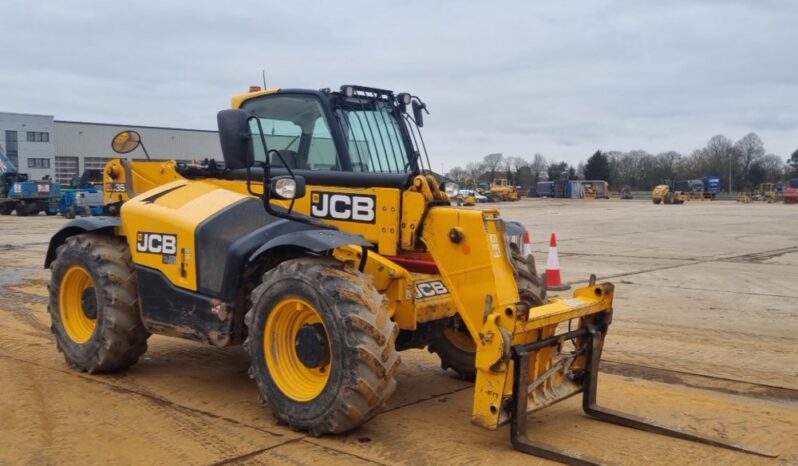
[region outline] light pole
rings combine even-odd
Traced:
[[[732,159],[733,151],[729,151],[729,180],[728,184],[729,188],[729,194],[731,194],[732,190]]]

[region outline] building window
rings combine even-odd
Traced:
[[[46,158],[28,158],[28,168],[49,169],[50,167],[50,159]]]
[[[16,166],[18,165],[18,148],[17,131],[5,130],[5,143],[6,155],[12,163]]]
[[[49,142],[49,132],[35,132],[27,131],[27,142]]]

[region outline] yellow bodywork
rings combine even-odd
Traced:
[[[690,199],[690,194],[683,192],[671,190],[670,186],[666,184],[662,184],[655,187],[652,192],[652,202],[655,204],[665,203],[663,204],[681,204]]]

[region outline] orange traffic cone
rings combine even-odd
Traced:
[[[528,231],[525,231],[523,241],[523,256],[526,257],[532,254],[531,239],[530,235]]]
[[[561,279],[558,255],[558,250],[557,246],[556,235],[552,233],[550,241],[550,247],[547,261],[546,274],[546,283],[547,289],[557,291],[566,290],[570,288],[570,286],[562,283]]]

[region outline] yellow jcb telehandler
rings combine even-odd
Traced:
[[[105,166],[106,216],[73,219],[52,237],[44,265],[51,270],[49,309],[56,342],[70,367],[92,373],[123,369],[135,363],[147,349],[147,338],[153,333],[190,339],[221,347],[241,343],[250,361],[249,374],[277,420],[315,435],[350,431],[378,414],[395,389],[401,350],[426,347],[440,357],[442,365],[475,382],[471,422],[490,430],[509,422],[513,447],[522,451],[563,462],[588,464],[582,455],[531,442],[527,437],[526,414],[582,392],[585,413],[610,422],[751,453],[762,453],[726,442],[655,425],[596,405],[597,378],[603,342],[612,319],[613,285],[592,279],[569,297],[547,296],[545,281],[537,272],[532,257],[521,254],[525,229],[491,209],[462,209],[449,205],[457,186],[439,185],[431,175],[420,129],[426,106],[415,95],[347,84],[338,90],[258,89],[233,97],[232,108],[217,113],[223,161],[195,162],[115,159]],[[121,153],[136,150],[138,139],[130,132],[117,135],[112,146]]]

